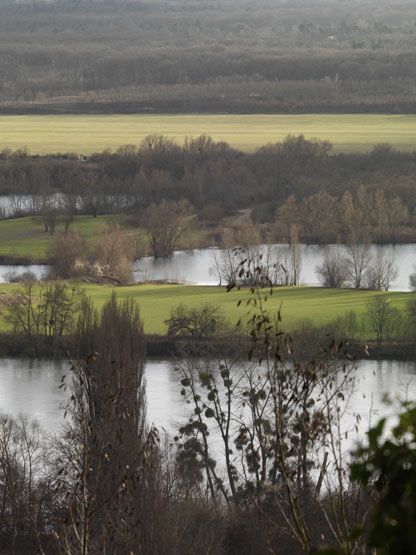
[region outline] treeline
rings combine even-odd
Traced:
[[[71,217],[77,213],[96,215],[122,212],[136,214],[147,206],[186,199],[196,210],[201,222],[218,222],[238,210],[249,209],[254,223],[273,223],[277,214],[277,234],[288,239],[291,224],[297,224],[303,239],[310,241],[346,240],[347,231],[362,219],[374,241],[414,241],[416,154],[396,151],[388,145],[378,145],[370,153],[354,154],[331,154],[332,145],[326,141],[308,140],[301,136],[289,136],[280,143],[267,145],[251,153],[243,153],[203,135],[194,139],[188,139],[182,147],[171,139],[161,136],[148,136],[139,146],[128,145],[113,153],[106,151],[81,160],[76,155],[31,156],[25,151],[12,152],[4,151],[0,154],[0,195],[10,195],[3,207],[3,217],[28,213],[50,213],[57,210]]]
[[[3,2],[0,26],[0,110],[75,112],[90,111],[224,111],[247,112],[298,111],[416,111],[413,94],[416,81],[414,48],[416,44],[416,34],[413,23],[416,18],[415,6],[405,2],[387,3],[376,14],[371,3],[356,4],[352,13],[349,5],[334,0],[298,3],[289,6],[284,2],[259,0],[254,7],[247,1],[219,3],[212,0],[189,2],[178,0],[167,2],[102,2],[76,3],[69,0],[43,4]]]

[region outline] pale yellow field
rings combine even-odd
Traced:
[[[234,147],[248,151],[270,142],[277,142],[289,134],[303,134],[309,138],[314,137],[330,140],[338,151],[365,151],[379,143],[389,143],[400,150],[412,150],[416,148],[416,115],[341,114],[275,115],[159,115],[140,114],[136,115],[95,115],[91,116],[75,115],[43,116],[0,116],[0,149],[8,148],[15,149],[27,146],[31,153],[42,154],[60,152],[93,153],[108,148],[113,150],[124,144],[137,144],[147,135],[156,133],[172,137],[181,143],[186,136],[195,137],[203,133],[209,134],[216,140],[226,141]]]

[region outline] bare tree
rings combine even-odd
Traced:
[[[7,307],[5,318],[6,322],[10,325],[14,334],[20,334],[24,336],[30,345],[35,357],[45,341],[51,348],[55,348],[64,336],[72,331],[81,306],[81,301],[83,297],[83,292],[77,284],[69,284],[61,282],[42,284],[37,283],[28,278],[14,293]]]
[[[269,244],[262,244],[262,239],[258,228],[251,222],[246,222],[239,230],[238,235],[234,229],[226,228],[222,230],[221,239],[221,250],[214,252],[214,265],[213,272],[218,278],[220,285],[224,283],[228,286],[233,284],[246,285],[253,285],[253,280],[260,279],[264,281],[265,279],[274,284],[295,284],[294,280],[298,281],[301,264],[300,246],[294,241],[286,251]],[[242,265],[243,261],[248,261],[251,268],[250,272],[244,271]]]
[[[51,248],[50,255],[55,275],[64,278],[68,278],[80,275],[86,272],[87,260],[87,243],[83,236],[76,230],[69,230],[63,233],[58,233],[55,238]]]
[[[377,343],[379,344],[389,336],[394,327],[395,323],[399,317],[399,310],[391,306],[390,299],[384,295],[376,295],[367,303],[367,312],[372,331],[375,333]]]
[[[382,247],[379,247],[371,265],[368,270],[367,275],[366,286],[370,289],[380,291],[388,291],[398,275],[398,269],[393,257],[386,254]]]
[[[302,253],[301,246],[299,242],[298,232],[298,228],[293,228],[290,237],[290,241],[288,247],[283,256],[282,269],[284,273],[284,283],[287,285],[291,285],[296,286],[300,284],[300,280],[302,265]]]
[[[346,552],[352,552],[357,546],[349,533],[351,522],[360,522],[357,514],[347,513],[345,501],[350,492],[342,461],[341,436],[338,417],[345,399],[342,391],[351,382],[348,366],[337,361],[338,349],[331,347],[325,355],[309,361],[295,354],[292,340],[280,328],[280,313],[275,319],[267,310],[267,293],[253,286],[252,295],[245,304],[250,307],[247,324],[252,342],[248,361],[243,359],[244,346],[235,342],[203,357],[190,348],[178,367],[179,377],[185,402],[193,409],[188,419],[178,432],[178,460],[186,480],[192,471],[194,479],[202,481],[205,475],[207,490],[214,500],[240,507],[251,506],[279,532],[292,538],[304,552],[312,554],[320,541],[311,522],[311,514],[319,514],[326,523],[331,540]],[[326,493],[331,492],[330,503],[326,502],[320,491],[328,469],[333,463],[335,470],[336,488],[326,481]]]
[[[225,331],[227,324],[224,316],[220,311],[218,306],[207,303],[198,307],[189,307],[185,305],[179,305],[171,310],[170,316],[165,322],[167,329],[168,336],[190,336],[196,338],[200,338],[217,336],[219,332]]]
[[[0,543],[5,553],[44,553],[48,542],[49,549],[53,550],[52,542],[48,539],[54,520],[54,510],[56,502],[52,485],[52,473],[47,460],[46,439],[37,422],[29,422],[27,418],[23,416],[16,418],[0,413],[0,496],[2,501],[0,505]]]
[[[371,267],[372,260],[371,251],[369,244],[365,242],[361,243],[350,242],[347,246],[346,258],[349,268],[349,274],[348,278],[354,288],[360,289],[366,285],[366,281],[368,277],[368,273]]]
[[[176,248],[180,238],[189,224],[194,210],[188,201],[183,200],[178,202],[171,202],[165,201],[158,204],[152,204],[142,212],[141,222],[147,233],[152,251],[153,256],[156,258],[170,257]]]
[[[327,248],[322,263],[316,267],[316,271],[321,283],[324,287],[337,288],[344,287],[347,282],[349,274],[349,265],[340,247],[336,247],[335,251]]]
[[[82,314],[79,324],[84,348],[92,349],[85,361],[74,365],[71,400],[68,408],[72,415],[72,422],[68,425],[66,441],[61,446],[62,470],[60,474],[61,486],[67,493],[68,516],[63,524],[60,536],[65,554],[116,553],[151,553],[158,545],[155,522],[156,497],[152,498],[151,463],[158,436],[154,430],[146,431],[145,422],[144,358],[144,339],[141,319],[137,305],[128,300],[120,307],[114,295],[98,318],[91,307]]]
[[[98,275],[112,277],[118,280],[122,283],[128,283],[132,281],[132,266],[135,254],[135,246],[134,241],[125,229],[116,223],[105,226],[99,234],[96,241],[94,259],[95,257],[95,266],[92,270]]]

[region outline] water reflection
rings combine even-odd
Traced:
[[[27,272],[29,272],[35,275],[37,280],[41,280],[46,278],[49,272],[51,267],[46,265],[30,265],[26,266],[22,265],[0,265],[0,283],[10,282],[11,276],[13,280],[18,277]]]
[[[59,388],[63,376],[68,375],[70,367],[69,362],[45,360],[41,361],[31,361],[23,359],[0,359],[0,409],[15,416],[21,412],[39,420],[42,426],[49,432],[58,432],[63,420],[63,407],[67,394],[64,390]],[[383,401],[386,394],[393,398],[416,400],[416,362],[382,361],[361,361],[356,372],[355,390],[351,392],[348,410],[344,418],[344,428],[352,428],[355,422],[355,413],[361,416],[361,431],[367,429],[369,422],[393,412],[397,406],[397,402],[387,408]],[[148,421],[158,427],[172,433],[177,429],[177,424],[185,418],[186,408],[182,402],[179,387],[175,375],[174,364],[170,361],[148,361],[146,365],[147,404]]]
[[[217,249],[198,249],[187,252],[178,250],[170,259],[155,260],[151,257],[144,258],[136,262],[135,269],[136,282],[159,280],[201,285],[218,285],[218,279],[215,274],[215,254]],[[387,256],[392,257],[397,264],[398,274],[391,290],[404,291],[409,291],[409,276],[413,270],[413,266],[416,262],[416,244],[409,244],[405,245],[388,245],[381,247]],[[322,262],[326,248],[319,245],[302,245],[302,259],[301,284],[315,286],[320,285],[316,274],[316,266]],[[285,245],[275,245],[276,249],[288,247]],[[373,255],[378,247],[372,246]]]

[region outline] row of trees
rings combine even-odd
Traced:
[[[10,196],[0,202],[6,216],[23,214],[27,211],[39,215],[46,230],[52,231],[60,219],[68,226],[77,212],[90,215],[129,212],[137,222],[137,213],[153,203],[189,201],[204,223],[215,223],[239,209],[251,209],[253,220],[259,223],[276,221],[276,237],[289,239],[291,227],[297,226],[299,234],[309,241],[332,242],[340,238],[345,242],[352,230],[377,242],[409,240],[414,230],[414,215],[416,208],[413,191],[413,177],[416,173],[416,159],[413,153],[399,153],[383,144],[367,154],[331,154],[331,145],[325,141],[308,140],[301,136],[288,136],[282,142],[260,148],[255,153],[244,153],[231,149],[226,143],[216,143],[207,135],[187,140],[183,146],[164,136],[149,136],[137,147],[131,144],[114,153],[105,152],[93,156],[86,162],[60,157],[31,157],[26,154],[18,157],[5,153],[0,164],[0,192]],[[325,219],[318,217],[323,211],[328,215]]]
[[[220,250],[214,253],[214,265],[210,270],[217,278],[220,285],[234,286],[239,285],[264,285],[265,280],[275,285],[300,285],[302,262],[301,248],[296,233],[292,234],[290,244],[286,247],[278,247],[274,245],[263,244],[262,237],[258,227],[250,221],[246,221],[239,226],[238,230],[231,228],[226,228],[222,230],[220,238]],[[245,270],[241,267],[249,259],[251,268]]]
[[[339,247],[331,248],[327,248],[322,263],[316,267],[316,272],[323,286],[333,288],[351,287],[359,289],[362,288],[381,291],[388,291],[398,275],[398,269],[392,257],[385,253],[381,248],[377,248],[376,253],[373,254],[369,245],[364,243],[347,245],[345,248]]]
[[[399,230],[411,223],[411,216],[408,209],[399,196],[387,197],[383,189],[372,190],[362,186],[353,192],[345,191],[340,199],[323,190],[306,197],[299,203],[292,194],[275,212],[275,225],[277,238],[290,237],[293,228],[297,228],[301,237],[310,242],[328,243],[335,242],[340,238],[345,241],[351,241],[365,243],[371,242],[380,243],[391,241],[396,242]]]

